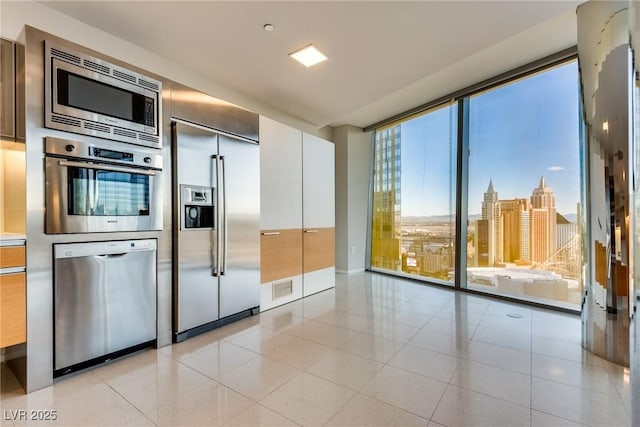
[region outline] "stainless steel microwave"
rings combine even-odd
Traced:
[[[162,82],[133,71],[71,49],[66,46],[50,41],[45,41],[45,126],[49,128],[83,134],[156,148],[161,148],[161,123]]]

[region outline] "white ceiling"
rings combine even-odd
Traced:
[[[234,1],[42,1],[45,5],[172,60],[316,126],[349,124],[363,127],[529,61],[573,45],[576,41],[575,9],[580,1],[428,1],[406,2],[398,1],[256,2]],[[293,50],[312,42],[330,57],[328,61],[307,69],[286,56]],[[262,29],[265,23],[274,24],[275,30],[269,34]]]

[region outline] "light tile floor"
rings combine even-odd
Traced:
[[[370,273],[337,276],[337,287],[160,350],[149,350],[64,379],[43,390],[25,396],[12,373],[5,366],[2,370],[1,425],[6,426],[29,424],[11,417],[20,411],[57,410],[57,422],[32,421],[36,425],[86,426],[90,425],[271,426],[305,425],[356,426],[388,425],[405,426],[630,426],[630,401],[629,370],[602,360],[580,348],[581,323],[579,317],[467,294]]]

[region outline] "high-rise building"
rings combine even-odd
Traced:
[[[499,202],[502,219],[501,223],[502,229],[502,260],[505,262],[528,261],[529,231],[529,213],[531,205],[528,199],[520,199],[500,200]]]
[[[531,197],[531,203],[532,207],[530,220],[531,260],[535,262],[544,262],[555,252],[556,246],[556,227],[557,223],[555,201],[555,195],[552,189],[546,185],[544,177],[541,177],[539,186],[533,190]]]
[[[556,248],[561,248],[566,245],[571,243],[575,238],[578,233],[578,227],[576,223],[572,223],[566,218],[562,215],[558,213],[556,216],[557,220],[556,233]]]
[[[394,270],[401,270],[402,266],[401,257],[400,202],[401,186],[400,166],[401,152],[401,125],[395,125],[382,130],[376,131],[373,198],[371,266]]]
[[[476,220],[475,229],[475,239],[474,241],[475,245],[474,260],[475,266],[482,267],[486,267],[490,266],[488,261],[489,255],[489,250],[488,221],[484,219]]]
[[[487,262],[490,267],[502,261],[502,242],[501,223],[500,204],[498,198],[498,194],[494,189],[492,180],[490,180],[487,190],[484,194],[482,205],[482,219],[487,221]]]
[[[558,235],[555,202],[555,194],[542,177],[538,187],[534,189],[530,199],[519,198],[506,200],[499,200],[491,179],[483,198],[482,207],[482,219],[476,222],[475,249],[474,262],[476,266],[498,266],[505,262],[531,261],[539,263],[547,262],[559,246],[557,241]],[[562,230],[568,230],[568,226],[563,226]]]

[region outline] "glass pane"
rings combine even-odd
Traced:
[[[140,174],[127,173],[83,168],[70,168],[68,179],[70,183],[69,206],[69,215],[101,216],[149,216],[149,176]]]
[[[483,93],[470,98],[469,174],[468,191],[468,224],[467,287],[577,308],[580,303],[581,272],[580,193],[579,93],[577,61],[568,63]]]
[[[455,188],[457,105],[450,105],[415,116],[376,131],[371,246],[371,267],[428,278],[432,281],[452,283],[455,257]]]

